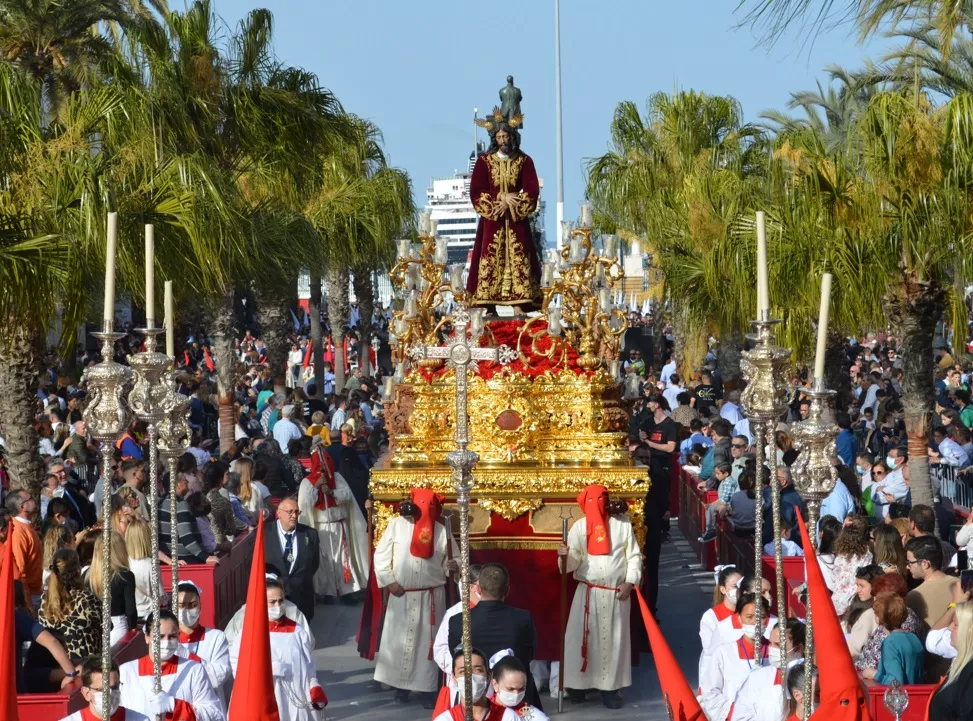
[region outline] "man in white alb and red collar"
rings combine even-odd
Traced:
[[[179,647],[179,626],[176,618],[169,610],[162,610],[159,615],[160,623],[159,631],[162,693],[157,695],[154,690],[154,666],[152,658],[152,618],[147,619],[145,630],[146,645],[149,650],[145,656],[122,665],[120,669],[121,699],[123,705],[152,718],[162,715],[162,721],[225,721],[227,716],[224,706],[214,691],[203,665],[191,653],[188,658],[176,654]]]
[[[780,635],[781,624],[778,623],[769,633],[768,665],[757,668],[748,676],[738,694],[733,706],[732,721],[779,721],[787,717],[789,709],[782,691],[782,687],[786,674],[781,672],[780,663],[781,658]],[[799,661],[803,656],[805,636],[805,626],[800,620],[792,618],[786,620],[784,625],[787,657],[787,664]]]
[[[315,594],[320,597],[343,597],[354,600],[351,594],[365,588],[368,580],[367,524],[346,480],[337,472],[331,455],[326,452],[320,437],[316,437],[311,455],[311,471],[307,478],[302,481],[298,492],[299,522],[317,530],[319,537],[319,564],[313,580]]]
[[[228,642],[222,630],[206,628],[199,623],[201,608],[201,590],[192,582],[183,581],[178,584],[178,608],[180,655],[192,658],[199,658],[216,693],[225,705],[226,699],[224,686],[232,677]]]
[[[434,693],[439,685],[439,669],[433,658],[433,639],[446,609],[445,585],[450,575],[458,570],[457,562],[451,559],[447,549],[452,548],[452,558],[458,557],[459,551],[451,534],[439,520],[444,498],[428,489],[412,489],[410,502],[399,505],[401,515],[391,520],[383,534],[373,556],[374,573],[378,587],[389,591],[381,637],[376,658],[375,680],[396,688],[396,703],[406,703],[412,690],[424,694],[423,704],[431,709],[435,702]]]
[[[571,526],[567,545],[559,548],[559,555],[579,582],[570,610],[565,639],[564,685],[569,699],[583,702],[586,688],[600,690],[604,706],[613,709],[621,707],[620,689],[631,685],[630,595],[641,579],[642,559],[630,521],[625,515],[609,515],[609,496],[605,486],[589,485],[578,497],[578,502],[585,515]]]
[[[111,721],[149,721],[148,717],[143,714],[121,706],[121,698],[119,686],[119,670],[117,664],[112,659],[109,684],[103,684],[102,661],[100,657],[92,656],[85,659],[81,665],[82,695],[88,705],[64,718],[60,721],[103,721],[103,703],[108,702]]]

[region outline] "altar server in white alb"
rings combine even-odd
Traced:
[[[320,563],[314,577],[314,590],[316,595],[342,597],[365,588],[368,581],[368,549],[366,521],[345,479],[336,470],[331,456],[326,452],[320,436],[316,436],[311,456],[311,470],[309,476],[302,481],[298,492],[299,522],[317,530],[319,537]]]
[[[147,620],[145,630],[146,647],[150,650],[145,656],[122,665],[120,669],[121,699],[122,705],[153,718],[161,716],[163,721],[226,721],[226,709],[214,691],[203,665],[196,659],[184,657],[177,654],[179,647],[179,627],[175,616],[167,609],[160,612],[161,670],[162,693],[157,695],[154,691],[154,666],[152,658],[152,618]]]
[[[789,706],[783,692],[786,673],[781,673],[780,665],[782,650],[779,643],[780,633],[780,623],[769,632],[768,665],[756,670],[748,676],[737,696],[732,711],[732,721],[781,721],[787,717]],[[788,667],[802,658],[805,639],[805,626],[799,619],[791,618],[784,623]]]
[[[602,692],[603,705],[612,709],[621,707],[620,689],[631,685],[630,598],[633,588],[640,583],[642,558],[628,517],[608,514],[609,496],[605,486],[590,485],[577,498],[585,516],[573,525],[568,535],[568,544],[559,548],[559,555],[579,582],[571,607],[566,631],[564,681],[569,697],[583,701],[586,689],[596,689]]]
[[[204,668],[216,693],[225,704],[225,685],[232,677],[228,642],[223,632],[217,629],[206,628],[199,623],[201,611],[201,591],[193,582],[181,582],[178,586],[178,609],[180,654],[189,658],[197,658]]]
[[[412,691],[427,694],[424,701],[431,709],[434,701],[432,695],[439,687],[440,670],[433,659],[433,641],[438,626],[446,610],[445,586],[450,574],[459,570],[456,561],[449,558],[448,547],[454,560],[459,555],[458,547],[444,524],[439,521],[442,509],[443,497],[428,489],[412,489],[411,502],[400,507],[401,515],[391,520],[383,534],[373,556],[374,572],[378,587],[389,591],[381,637],[376,658],[375,680],[396,688],[396,702],[405,702]]]
[[[270,646],[275,693],[280,721],[316,721],[322,717],[319,712],[323,710],[328,702],[324,689],[316,679],[317,669],[311,653],[304,629],[284,614],[285,591],[283,585],[275,576],[268,574],[266,579],[267,611],[269,618]],[[242,650],[238,639],[231,650],[231,663],[235,674]]]
[[[768,663],[769,653],[769,643],[761,643],[760,659],[755,657],[755,638],[766,629],[758,628],[756,624],[758,601],[763,607],[762,623],[766,623],[769,612],[769,604],[763,597],[744,592],[737,601],[737,612],[743,632],[742,636],[735,641],[723,644],[711,655],[700,678],[699,685],[700,694],[699,701],[709,721],[728,721],[738,694],[751,673]]]
[[[102,661],[100,657],[92,656],[84,660],[81,665],[82,696],[87,703],[84,708],[65,717],[60,721],[103,721],[103,702],[108,704],[111,721],[151,721],[143,714],[121,706],[121,698],[118,667],[114,660],[111,661],[110,684],[102,684]]]

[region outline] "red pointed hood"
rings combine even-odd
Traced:
[[[674,721],[705,721],[705,717],[694,692],[684,675],[665,638],[651,614],[641,593],[636,586],[635,590],[640,608],[669,716]]]
[[[6,721],[19,721],[18,711],[16,683],[16,663],[17,665],[14,608],[15,610],[13,573],[14,569],[13,552],[13,542],[8,533],[8,540],[4,545],[2,567],[0,571],[0,717]]]
[[[809,553],[806,557],[807,580],[809,600],[813,610],[815,653],[816,659],[827,659],[827,663],[818,664],[821,704],[811,717],[812,721],[871,721],[866,697],[849,651],[846,640],[815,554]],[[804,520],[799,510],[797,517],[804,549],[813,549]]]
[[[253,559],[251,567],[244,622],[241,638],[241,652],[228,714],[228,721],[279,721],[279,713],[275,696],[272,668],[266,588],[264,539],[264,523],[261,515],[256,533]]]

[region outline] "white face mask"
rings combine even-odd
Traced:
[[[733,587],[726,591],[725,597],[731,604],[736,602],[738,598],[739,588]]]
[[[483,676],[474,674],[472,678],[472,694],[473,692],[472,702],[474,703],[480,700],[486,692],[487,684],[487,679]],[[461,702],[465,697],[465,677],[457,677],[456,680],[459,690],[459,695]]]
[[[768,657],[769,665],[773,667],[779,667],[781,662],[781,652],[779,647],[770,647],[768,650]]]
[[[525,691],[517,692],[512,692],[500,690],[497,690],[494,698],[502,705],[511,708],[515,707],[521,703],[525,696]]]
[[[749,639],[753,639],[756,638],[757,633],[755,624],[743,624],[742,629],[744,636]]]
[[[103,714],[103,696],[104,692],[100,690],[91,690],[92,699],[91,706],[95,712],[99,716]],[[109,716],[114,715],[120,705],[121,695],[119,690],[109,690],[108,702],[109,706]]]
[[[179,609],[178,616],[180,624],[189,628],[195,628],[199,620],[200,615],[200,611],[199,607],[194,609]]]
[[[283,605],[277,606],[268,606],[268,615],[270,620],[279,620],[285,615]]]
[[[894,470],[896,467],[896,459],[890,456],[887,456],[886,460],[886,464],[887,464],[889,468]]]
[[[163,639],[160,643],[160,659],[163,661],[167,661],[175,655],[179,645],[179,641],[176,639]]]

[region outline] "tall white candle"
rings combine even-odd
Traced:
[[[146,328],[155,328],[155,307],[154,284],[154,226],[150,224],[145,224],[145,281],[146,285],[145,296]]]
[[[104,309],[103,317],[105,321],[114,321],[115,287],[115,265],[117,248],[118,216],[114,211],[108,214],[105,282]]]
[[[757,211],[756,216],[757,240],[757,316],[758,320],[769,320],[769,290],[767,256],[767,248],[765,224],[765,215],[763,211]]]
[[[173,285],[172,281],[167,280],[164,284],[164,319],[166,334],[166,353],[170,358],[175,358],[174,341],[174,314]]]
[[[830,309],[830,298],[832,282],[832,274],[826,273],[822,276],[820,304],[817,335],[817,341],[814,370],[815,380],[824,378],[824,374],[826,343]]]

